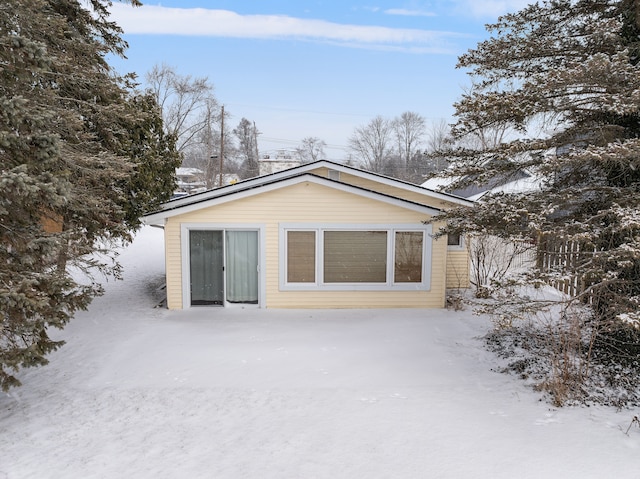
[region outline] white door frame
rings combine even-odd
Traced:
[[[181,234],[181,256],[182,288],[182,306],[184,310],[193,307],[190,300],[191,296],[190,273],[189,242],[189,232],[192,230],[207,230],[222,231],[224,236],[224,232],[229,231],[257,231],[258,235],[258,301],[257,305],[249,304],[245,303],[241,304],[231,304],[226,301],[226,272],[223,276],[225,282],[224,287],[225,295],[223,303],[223,307],[254,307],[265,308],[266,276],[266,272],[265,261],[266,257],[265,246],[265,227],[263,224],[229,223],[182,223],[180,232]],[[223,259],[226,267],[226,259],[223,253]]]

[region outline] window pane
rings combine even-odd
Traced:
[[[325,231],[324,236],[324,283],[386,283],[387,263],[387,231]]]
[[[460,246],[461,244],[461,236],[458,234],[449,234],[448,237],[448,246]]]
[[[399,283],[418,283],[422,281],[423,232],[396,232],[395,239],[395,253],[394,282]]]
[[[316,240],[314,231],[287,231],[287,282],[292,283],[314,283],[316,266],[315,257]]]

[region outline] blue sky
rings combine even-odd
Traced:
[[[234,128],[243,117],[255,123],[260,132],[259,145],[261,154],[281,148],[294,148],[306,137],[318,137],[327,143],[326,153],[329,159],[340,160],[347,157],[347,141],[356,127],[364,125],[377,115],[392,119],[406,111],[418,112],[430,122],[453,121],[453,104],[471,82],[464,71],[455,69],[457,57],[488,36],[483,25],[495,21],[500,14],[520,9],[529,2],[525,0],[325,0],[307,1],[263,0],[148,0],[143,7],[137,8],[114,1],[111,18],[123,28],[128,43],[127,60],[115,59],[110,62],[121,73],[136,72],[141,80],[154,65],[163,63],[175,67],[179,74],[208,78],[215,88],[215,95],[231,116],[229,123]]]

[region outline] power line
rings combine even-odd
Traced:
[[[277,138],[267,137],[259,137],[259,141],[262,140],[269,142],[275,142],[288,144],[297,146],[301,144],[301,141],[294,140],[288,139]],[[342,145],[329,144],[325,143],[324,147],[328,149],[337,149],[347,151],[349,147]]]

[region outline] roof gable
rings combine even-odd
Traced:
[[[220,192],[239,189],[275,180],[313,172],[324,168],[357,176],[376,182],[389,185],[428,196],[464,206],[470,206],[474,203],[461,197],[410,183],[352,167],[326,160],[320,160],[270,174],[249,179],[240,182],[188,196],[166,202],[162,208],[169,207],[194,201],[198,201],[202,198],[219,196]]]
[[[267,175],[253,178],[233,184],[171,200],[161,205],[160,210],[146,214],[142,219],[148,224],[173,216],[270,190],[270,189],[282,187],[297,181],[309,181],[322,182],[335,188],[340,188],[355,194],[365,194],[383,201],[393,201],[406,207],[418,207],[431,216],[437,214],[442,210],[435,207],[426,205],[421,202],[378,191],[374,188],[367,188],[319,176],[318,172],[324,169],[335,171],[362,178],[381,186],[391,186],[399,190],[413,193],[431,200],[436,199],[460,206],[471,206],[473,202],[457,196],[432,190],[413,184],[356,168],[324,160],[321,160]]]
[[[445,201],[462,206],[471,206],[473,202],[459,196],[449,193],[439,191],[376,173],[345,165],[332,162],[324,160],[303,165],[299,168],[307,168],[307,172],[324,168],[355,176],[379,183],[433,198]]]
[[[216,192],[216,195],[198,194],[165,203],[163,209],[148,214],[143,217],[143,221],[147,224],[157,224],[162,222],[167,218],[184,214],[210,207],[284,188],[288,186],[309,182],[352,194],[372,199],[422,213],[431,216],[439,214],[442,210],[427,205],[393,196],[315,175],[311,173],[301,173],[295,176],[285,177],[270,175],[262,179],[266,180],[255,183],[250,181],[237,184],[233,188],[223,187],[206,193]]]

